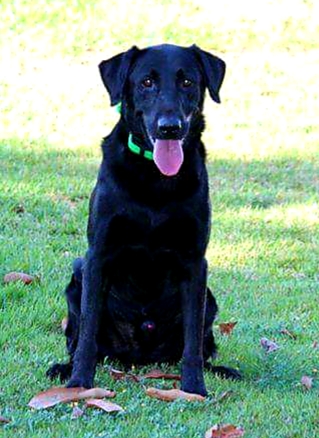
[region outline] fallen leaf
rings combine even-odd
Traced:
[[[225,425],[222,425],[216,424],[205,433],[205,438],[233,438],[242,437],[244,434],[244,430],[243,428],[234,426],[229,424]]]
[[[292,339],[295,340],[297,339],[297,336],[293,333],[286,329],[282,329],[281,331],[280,329],[280,333],[288,336]]]
[[[275,351],[280,348],[279,345],[272,341],[266,338],[261,338],[260,343],[261,345],[265,350],[268,353]]]
[[[33,397],[29,403],[28,406],[35,409],[45,409],[56,405],[57,404],[77,401],[89,398],[115,397],[115,392],[106,390],[99,388],[94,388],[87,390],[84,388],[73,388],[57,387],[53,387],[46,391],[40,393]]]
[[[114,398],[116,395],[117,394],[113,391],[108,390],[101,388],[91,388],[80,393],[79,395],[79,399],[85,399],[92,398],[99,399],[107,397],[108,398]]]
[[[22,204],[18,204],[12,208],[12,211],[18,214],[21,214],[25,212],[25,209],[23,205]]]
[[[222,401],[228,398],[232,395],[233,395],[233,391],[231,390],[227,390],[229,391],[224,391],[220,396],[216,397],[214,401],[215,403],[218,402]]]
[[[86,402],[86,407],[91,408],[89,407],[93,407],[101,409],[106,412],[123,412],[124,410],[122,407],[114,403],[107,401],[99,399],[97,399],[91,398],[93,399],[88,399]]]
[[[45,409],[53,406],[57,404],[62,403],[74,401],[79,401],[79,394],[85,390],[85,388],[73,388],[57,387],[53,387],[48,390],[41,392],[32,398],[28,405],[30,407],[36,409]]]
[[[204,401],[205,399],[206,398],[198,394],[194,394],[185,392],[179,389],[161,390],[162,389],[152,388],[147,388],[146,390],[146,394],[150,397],[165,401],[173,401],[177,399],[182,399],[190,401]]]
[[[72,419],[76,419],[82,417],[84,413],[84,411],[80,408],[77,406],[75,406],[72,411],[71,417]]]
[[[137,376],[132,373],[126,373],[122,371],[111,368],[110,371],[110,375],[113,379],[117,381],[120,380],[132,380],[136,382],[139,382],[140,380],[139,376]]]
[[[226,335],[230,335],[234,329],[235,325],[236,327],[237,322],[229,322],[227,323],[221,323],[220,322],[219,327],[221,334]]]
[[[177,374],[167,373],[164,372],[158,369],[151,370],[151,371],[143,375],[136,375],[132,373],[126,373],[122,371],[111,368],[110,373],[111,377],[115,380],[123,380],[127,379],[132,380],[138,382],[142,379],[153,379],[176,380],[181,380],[181,376]]]
[[[115,380],[123,380],[127,378],[127,374],[125,372],[111,368],[110,371],[110,376]]]
[[[155,369],[141,376],[139,376],[140,378],[149,379],[156,379],[175,380],[181,380],[181,376],[177,374],[163,373],[161,370]]]
[[[301,384],[308,390],[310,390],[312,387],[313,382],[313,378],[305,375],[306,376],[302,376],[301,380]]]
[[[9,283],[18,281],[22,281],[23,283],[27,285],[32,283],[35,279],[35,277],[31,276],[31,275],[20,272],[10,272],[4,276],[4,283]]]
[[[0,424],[6,424],[10,422],[10,420],[2,416],[0,416]]]
[[[64,334],[65,334],[68,323],[68,318],[66,317],[62,319],[61,324],[61,328]]]

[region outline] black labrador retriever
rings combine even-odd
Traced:
[[[238,371],[229,368],[212,366],[208,361],[217,352],[211,327],[217,311],[216,301],[207,286],[207,265],[205,254],[210,232],[210,207],[204,145],[200,139],[205,124],[202,111],[206,88],[214,102],[220,103],[219,92],[225,73],[225,62],[195,46],[187,48],[165,44],[141,50],[135,47],[100,64],[99,68],[103,82],[109,92],[112,106],[121,103],[121,117],[111,134],[102,141],[103,157],[96,186],[91,196],[88,226],[88,250],[84,258],[75,260],[71,281],[66,290],[68,306],[67,345],[71,361],[66,364],[56,364],[47,371],[50,377],[70,378],[67,387],[92,387],[97,363],[105,358],[116,359],[127,365],[182,361],[182,374],[181,387],[184,391],[207,395],[203,374],[204,365],[225,377],[238,378]]]

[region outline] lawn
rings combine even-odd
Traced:
[[[244,427],[248,438],[317,438],[319,434],[318,400],[319,384],[319,318],[318,305],[319,277],[319,129],[318,122],[319,100],[319,7],[315,0],[241,1],[146,1],[22,0],[1,0],[0,5],[0,94],[0,213],[0,279],[9,271],[22,271],[38,276],[40,281],[28,286],[17,283],[0,286],[0,415],[12,420],[6,425],[0,425],[0,433],[7,437],[73,437],[202,438],[207,429],[217,423],[230,423]],[[228,70],[222,93],[222,105],[218,106],[207,100],[205,108],[207,129],[205,133],[213,210],[212,233],[208,252],[210,285],[218,301],[220,310],[215,332],[219,346],[218,363],[239,367],[245,378],[240,382],[228,382],[205,373],[210,397],[203,403],[174,402],[170,404],[146,398],[143,385],[132,382],[114,382],[109,375],[107,363],[97,371],[96,385],[117,390],[116,402],[126,409],[124,413],[111,415],[91,410],[78,419],[71,419],[72,406],[63,405],[44,411],[34,411],[26,406],[32,395],[52,385],[44,375],[51,362],[67,358],[60,323],[67,311],[63,291],[73,258],[84,253],[87,244],[85,235],[89,195],[94,185],[101,156],[99,144],[119,117],[110,106],[98,74],[97,65],[101,60],[135,44],[141,47],[163,41],[187,45],[194,42],[226,59]],[[219,334],[218,322],[238,321],[231,337]],[[259,343],[262,336],[275,341],[281,348],[267,355]],[[300,384],[303,375],[313,377],[313,386],[309,391]],[[169,382],[157,381],[144,384],[162,387],[172,386]],[[229,397],[219,399],[225,391],[231,391]],[[294,334],[294,339],[281,331],[285,329]],[[178,372],[178,368],[169,367],[170,372]]]

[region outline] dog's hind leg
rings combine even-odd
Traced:
[[[67,349],[70,356],[70,361],[67,363],[57,363],[50,367],[46,374],[50,379],[59,378],[62,382],[70,378],[73,366],[73,358],[76,348],[78,340],[80,317],[81,296],[82,290],[82,271],[83,259],[78,257],[73,263],[73,271],[71,279],[65,290],[68,308],[68,319],[65,331]]]
[[[208,362],[208,359],[215,359],[217,355],[217,347],[214,339],[213,330],[212,326],[218,311],[218,307],[215,299],[210,289],[207,287],[207,296],[205,317],[204,334],[203,350],[204,364],[204,368],[209,371],[223,378],[237,380],[241,378],[241,374],[235,369],[223,366],[215,366]]]

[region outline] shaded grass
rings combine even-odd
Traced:
[[[317,338],[319,321],[314,298],[318,285],[318,213],[313,184],[317,174],[317,163],[293,158],[245,161],[224,159],[209,161],[214,215],[211,241],[208,255],[210,266],[209,282],[220,304],[220,320],[237,320],[238,324],[231,338],[217,336],[220,346],[220,362],[240,367],[246,377],[242,383],[227,382],[206,375],[209,391],[216,396],[229,389],[235,392],[229,399],[219,403],[208,402],[203,406],[179,402],[169,405],[146,399],[139,385],[112,382],[106,372],[98,372],[96,384],[116,388],[118,395],[117,401],[126,408],[126,414],[108,418],[92,411],[80,420],[70,420],[71,407],[59,407],[47,412],[30,412],[25,406],[35,391],[48,386],[44,373],[49,364],[66,356],[59,325],[65,314],[65,303],[61,292],[70,272],[70,261],[86,249],[85,233],[88,198],[100,160],[93,151],[55,150],[52,146],[42,143],[29,144],[27,150],[15,140],[0,149],[1,161],[7,163],[1,185],[1,203],[3,214],[1,233],[6,249],[0,253],[1,275],[11,270],[23,270],[41,276],[41,283],[26,287],[16,284],[1,288],[1,330],[3,392],[1,396],[2,414],[12,417],[13,421],[6,428],[7,436],[78,436],[125,436],[128,432],[140,436],[169,436],[201,437],[204,429],[217,422],[231,422],[244,425],[250,436],[316,436],[317,424],[315,402],[317,395],[317,380],[311,393],[306,393],[299,384],[302,374],[316,375],[318,354],[311,344]],[[275,354],[266,355],[258,344],[262,336],[276,340],[281,347]],[[280,334],[282,328],[287,328],[297,335],[296,342]],[[16,207],[22,205],[25,212],[15,213]],[[280,193],[290,194],[281,199]],[[298,184],[303,175],[303,185]]]

